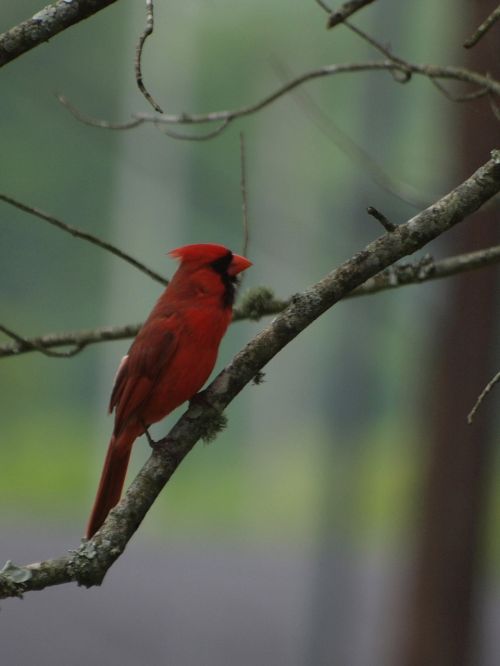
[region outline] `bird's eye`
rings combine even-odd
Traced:
[[[228,274],[226,273],[231,263],[233,256],[232,252],[228,250],[228,253],[210,263],[210,267],[216,272],[222,275]]]

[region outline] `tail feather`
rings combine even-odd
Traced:
[[[122,492],[133,443],[138,435],[134,432],[125,430],[117,436],[113,435],[110,441],[96,497],[87,528],[87,538],[91,538],[103,524],[109,512],[118,502]]]

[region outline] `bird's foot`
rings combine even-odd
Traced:
[[[195,394],[189,401],[189,405],[190,407],[194,406],[198,406],[202,408],[205,407],[213,408],[211,404],[206,397],[206,389]]]

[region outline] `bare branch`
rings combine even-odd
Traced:
[[[166,285],[168,281],[160,275],[130,255],[117,248],[117,247],[103,240],[96,236],[69,225],[61,221],[53,216],[19,201],[7,195],[0,193],[0,200],[5,202],[21,210],[50,223],[54,226],[70,234],[75,237],[85,240],[111,253],[127,262],[153,279],[161,284]]]
[[[477,90],[461,95],[454,95],[443,85],[439,81],[435,79],[430,79],[431,83],[448,99],[454,102],[465,102],[477,99],[490,94],[489,91],[484,88],[480,88]]]
[[[48,334],[38,337],[28,339],[14,333],[1,324],[0,329],[5,333],[16,340],[15,344],[8,344],[0,345],[0,358],[18,355],[33,351],[47,351],[58,347],[71,346],[80,350],[89,345],[101,342],[118,340],[131,338],[135,336],[140,328],[140,324],[123,326],[107,327],[89,330],[84,330],[73,332]]]
[[[124,123],[115,123],[102,119],[98,119],[87,115],[83,113],[75,106],[62,94],[57,94],[56,96],[59,102],[79,121],[87,125],[102,129],[119,130],[126,130],[135,128],[144,123],[143,119],[134,118],[128,122]],[[151,122],[154,122],[155,118],[151,118]]]
[[[304,292],[293,297],[287,308],[241,350],[205,391],[203,401],[195,401],[150,456],[122,500],[110,513],[103,526],[90,541],[86,541],[68,556],[24,566],[17,566],[9,561],[0,574],[0,598],[19,596],[26,592],[68,582],[77,582],[88,587],[101,583],[107,571],[123,551],[162,489],[185,457],[227,406],[267,363],[317,318],[350,292],[395,262],[419,249],[466,218],[500,190],[500,151],[494,151],[490,160],[457,188],[392,232],[383,235]]]
[[[26,52],[47,41],[62,31],[98,12],[117,1],[115,0],[71,0],[58,0],[38,12],[31,18],[21,23],[0,35],[0,67],[17,58]]]
[[[146,0],[146,27],[141,35],[136,49],[135,70],[135,76],[137,85],[140,91],[153,108],[159,113],[163,113],[163,109],[153,97],[146,88],[143,82],[142,69],[142,56],[144,45],[148,37],[153,33],[154,27],[154,13],[153,0]]]
[[[338,25],[358,11],[373,2],[375,0],[350,0],[343,3],[339,9],[331,13],[328,20],[327,27],[330,29]],[[329,10],[326,6],[322,5],[327,12]]]
[[[235,119],[255,114],[305,83],[317,79],[342,74],[366,71],[377,71],[400,72],[405,78],[409,73],[424,76],[430,79],[450,79],[472,84],[500,97],[500,82],[490,77],[468,69],[450,66],[421,65],[400,60],[392,56],[390,60],[326,65],[304,73],[296,77],[255,103],[233,109],[214,111],[203,114],[165,114],[135,113],[130,121],[123,123],[116,123],[94,118],[81,113],[64,96],[59,96],[59,100],[79,120],[95,127],[120,130],[132,129],[144,123],[172,125],[187,125],[211,123],[229,123]]]
[[[330,7],[322,0],[315,0],[316,3],[325,11],[330,14],[332,11]]]
[[[78,121],[86,125],[100,129],[117,130],[129,130],[134,129],[145,122],[141,119],[136,118],[126,123],[115,123],[102,119],[94,118],[83,113],[72,104],[65,96],[58,94],[57,99]],[[164,127],[160,117],[151,117],[151,121],[157,129],[170,138],[177,140],[190,141],[203,141],[213,139],[224,131],[234,118],[227,118],[221,121],[219,126],[213,130],[201,135],[197,135],[175,132]]]
[[[473,35],[464,43],[464,48],[469,48],[473,47],[496,22],[500,17],[500,6],[498,6],[485,20],[477,29]]]
[[[222,122],[217,128],[204,134],[189,134],[171,131],[167,129],[159,123],[155,123],[155,127],[164,134],[171,138],[178,140],[191,141],[204,141],[212,139],[219,135],[227,128],[231,121],[229,118]]]
[[[467,417],[468,424],[471,425],[477,411],[488,394],[493,388],[497,383],[500,383],[500,372],[498,372],[488,383],[479,396],[475,404],[470,412]]]

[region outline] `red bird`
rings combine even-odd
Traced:
[[[91,538],[103,523],[109,512],[119,501],[123,486],[133,443],[152,424],[162,419],[177,407],[194,396],[207,380],[215,364],[219,346],[230,322],[238,274],[251,266],[251,262],[220,245],[212,244],[197,244],[182,247],[171,251],[169,255],[180,260],[180,266],[144,324],[119,366],[110,400],[109,411],[115,410],[114,430],[109,445],[96,498],[87,529],[87,537]]]

